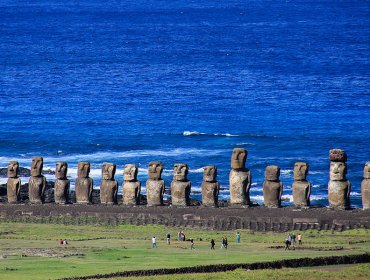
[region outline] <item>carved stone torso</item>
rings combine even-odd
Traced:
[[[76,202],[79,204],[86,204],[91,203],[91,198],[93,187],[93,180],[92,178],[88,178],[76,177],[75,182]]]
[[[140,204],[140,200],[141,182],[139,181],[124,181],[123,184],[123,204],[126,205],[138,205]]]
[[[349,193],[350,195],[350,183],[348,180],[344,181],[338,181],[330,180],[328,186],[328,194],[329,206],[332,207],[340,209],[345,209],[349,208],[350,204]]]
[[[203,181],[202,184],[202,205],[208,207],[218,207],[218,203],[219,185],[220,187],[219,182],[209,182]]]
[[[32,203],[43,203],[45,189],[46,187],[46,181],[45,177],[41,175],[42,176],[34,177],[30,177],[29,182],[29,201]]]
[[[100,199],[102,204],[114,204],[117,202],[118,182],[115,180],[102,180],[100,186]]]
[[[21,179],[19,178],[8,178],[7,185],[7,193],[8,203],[16,203],[20,201],[20,195],[21,183]]]
[[[364,178],[366,179],[363,179],[361,184],[362,196],[362,201],[363,209],[370,209],[370,179]]]
[[[164,180],[152,180],[150,179],[146,181],[147,201],[147,205],[150,206],[158,206],[163,205],[163,196],[165,189],[165,184]]]
[[[55,187],[54,192],[55,203],[60,204],[66,204],[68,201],[70,185],[70,181],[67,179],[56,179],[54,187]]]
[[[281,197],[283,185],[280,181],[271,181],[265,180],[263,184],[264,203],[266,207],[272,208],[281,207]]]
[[[189,181],[177,181],[175,180],[171,182],[171,187],[172,205],[175,206],[189,206],[190,204],[190,200],[191,182]]]
[[[311,184],[307,181],[294,181],[292,186],[293,194],[293,201],[295,206],[298,207],[309,207],[310,205],[310,200]]]
[[[235,206],[236,205],[249,205],[250,203],[250,199],[249,192],[251,179],[250,176],[250,172],[248,169],[239,171],[240,170],[236,170],[232,169],[230,172],[229,178],[230,192],[230,204]]]

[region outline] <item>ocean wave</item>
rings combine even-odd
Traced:
[[[219,136],[232,137],[236,137],[240,135],[236,135],[228,133],[206,133],[195,131],[184,131],[183,134],[183,136],[198,136],[202,135],[207,136]]]

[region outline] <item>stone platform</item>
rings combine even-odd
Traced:
[[[215,208],[206,208],[193,206],[189,207],[173,207],[169,206],[153,207],[142,206],[130,207],[119,205],[110,206],[100,205],[79,205],[75,204],[65,205],[46,204],[42,205],[18,204],[0,204],[0,220],[12,220],[42,222],[46,223],[51,222],[64,223],[68,220],[68,224],[87,224],[94,223],[115,225],[122,224],[144,225],[149,224],[159,224],[167,226],[190,227],[214,230],[225,230],[248,229],[259,231],[289,231],[294,230],[298,231],[310,229],[340,231],[357,228],[370,228],[370,210],[355,209],[351,210],[333,210],[326,208],[297,209],[290,207],[271,209],[261,206],[240,209],[227,207]]]

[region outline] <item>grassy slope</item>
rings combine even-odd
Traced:
[[[186,237],[195,239],[196,250],[190,251],[190,243],[174,241],[170,246],[165,244],[165,232],[170,231],[174,237],[180,229],[154,225],[142,226],[123,225],[115,227],[101,226],[70,226],[46,224],[0,223],[0,255],[7,254],[16,254],[0,260],[0,279],[51,279],[63,277],[82,275],[88,275],[128,270],[201,265],[221,263],[234,263],[268,261],[289,258],[325,256],[333,255],[356,254],[370,251],[370,235],[368,230],[353,230],[340,233],[308,231],[303,233],[304,239],[304,246],[311,247],[332,248],[336,246],[343,246],[345,250],[337,251],[325,251],[305,250],[285,251],[281,249],[272,249],[267,247],[282,244],[286,234],[282,233],[254,233],[247,231],[241,231],[242,239],[242,244],[235,244],[235,231],[225,232],[185,229]],[[19,257],[26,248],[48,248],[60,253],[72,252],[83,253],[85,256],[79,256],[60,258],[34,257]],[[220,241],[224,235],[229,239],[230,247],[228,251],[220,250]],[[64,248],[60,248],[57,242],[58,238],[67,238],[71,243]],[[150,239],[152,235],[156,235],[158,239],[158,249],[151,249]],[[215,252],[209,251],[209,241],[213,237],[217,243]],[[362,243],[349,244],[349,241],[367,241]]]

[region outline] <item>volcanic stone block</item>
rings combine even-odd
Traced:
[[[90,169],[90,163],[88,162],[79,162],[78,165],[78,176],[75,180],[76,203],[81,204],[87,204],[91,203],[93,188],[93,179],[89,177]]]
[[[281,207],[281,197],[283,189],[283,185],[279,179],[280,173],[280,168],[277,166],[271,165],[273,166],[267,166],[265,172],[265,180],[263,183],[263,188],[264,202],[265,206],[269,207],[270,208],[274,208]]]
[[[137,180],[138,168],[136,164],[126,164],[124,168],[124,172],[123,193],[123,204],[126,205],[138,205],[140,204],[140,200],[141,182]]]
[[[294,166],[294,181],[292,186],[293,192],[293,201],[295,206],[298,207],[309,207],[310,205],[311,184],[306,179],[309,167],[307,163],[303,162],[296,162]]]
[[[342,150],[334,149],[330,151],[330,155],[329,157],[331,161],[330,166],[330,180],[328,184],[328,193],[329,207],[333,208],[342,209],[348,209],[350,206],[350,182],[346,178],[347,169],[346,162],[347,158],[346,153]]]
[[[115,174],[116,170],[116,165],[112,163],[103,163],[102,168],[102,178],[100,186],[100,200],[102,204],[106,204],[111,205],[117,203],[118,182],[114,179]]]
[[[8,165],[7,172],[8,179],[7,182],[7,193],[8,203],[16,203],[20,201],[21,180],[18,176],[19,176],[19,163],[16,161],[10,161]]]
[[[251,184],[251,174],[250,170],[245,167],[247,156],[247,150],[240,148],[235,148],[232,155],[231,160],[231,169],[229,177],[230,193],[230,205],[234,207],[241,206],[250,206],[250,197],[249,192]]]
[[[162,162],[150,162],[149,165],[148,170],[148,174],[149,178],[146,182],[147,200],[147,205],[150,206],[158,206],[163,205],[163,197],[165,190],[165,183],[163,179],[161,177],[163,170],[164,167]]]
[[[171,187],[172,205],[175,206],[188,206],[190,205],[190,201],[191,183],[187,178],[188,172],[188,164],[176,163],[174,166],[173,180],[171,183]]]
[[[363,210],[364,209],[370,209],[370,162],[368,162],[365,164],[364,171],[364,177],[361,183],[362,197]]]
[[[32,159],[31,172],[31,176],[29,180],[29,199],[30,203],[38,204],[43,203],[44,199],[44,194],[46,186],[46,178],[42,175],[41,174],[43,167],[43,158],[41,157],[35,157]]]
[[[215,166],[207,166],[204,168],[204,172],[202,186],[202,205],[206,207],[218,207],[218,199],[220,184],[216,181],[217,175],[217,167]]]
[[[54,197],[55,203],[60,204],[66,204],[68,201],[70,186],[70,180],[67,179],[67,175],[68,165],[66,162],[57,162],[56,165],[56,174],[55,172],[56,180],[54,186]]]

